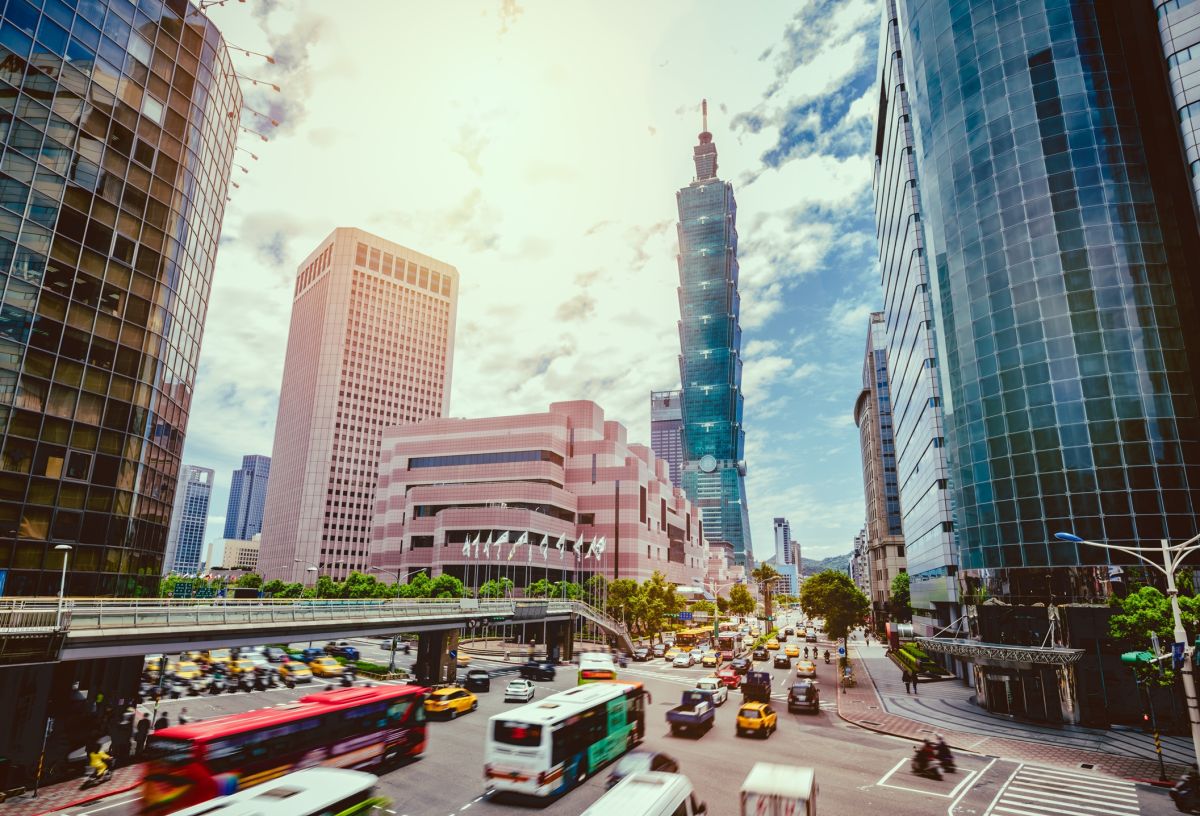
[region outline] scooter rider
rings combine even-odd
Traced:
[[[943,770],[949,773],[954,773],[956,769],[953,755],[950,748],[941,734],[937,734],[935,749],[937,759]]]
[[[830,661],[830,653],[827,648],[824,652],[824,663],[829,665]]]
[[[112,762],[112,756],[102,749],[99,744],[93,743],[88,748],[88,763],[91,775],[91,780],[97,783],[104,780],[108,775]]]
[[[809,651],[807,646],[805,646],[803,650],[804,659],[807,659],[809,655]]]

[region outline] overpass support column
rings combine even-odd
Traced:
[[[547,658],[557,662],[569,662],[573,656],[573,648],[574,622],[569,620],[551,622],[547,624]]]
[[[459,633],[457,629],[422,633],[418,636],[417,657],[414,667],[417,681],[426,684],[445,684],[455,682],[457,674],[456,658],[450,655],[451,651],[457,654]]]

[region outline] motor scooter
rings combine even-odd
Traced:
[[[917,746],[914,751],[914,755],[910,763],[911,771],[916,775],[935,780],[942,780],[942,775],[940,769],[931,759],[927,751],[924,746]]]
[[[99,765],[93,764],[89,754],[89,764],[87,774],[81,788],[86,789],[102,783],[111,778],[111,771],[113,764],[113,758],[103,751],[99,751]]]
[[[825,650],[824,655],[824,663],[829,666],[830,663],[830,654],[828,650]]]
[[[1179,778],[1169,792],[1171,798],[1177,810],[1184,813],[1200,813],[1200,775],[1193,769]]]

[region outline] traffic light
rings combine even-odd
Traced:
[[[1122,654],[1120,659],[1122,663],[1132,665],[1145,665],[1154,662],[1154,655],[1147,651],[1139,651],[1135,652],[1127,652]]]

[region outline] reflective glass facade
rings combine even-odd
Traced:
[[[1161,43],[1169,74],[1170,84],[1190,179],[1190,184],[1198,211],[1200,213],[1200,2],[1176,2],[1172,0],[1154,0]]]
[[[677,193],[679,286],[683,441],[682,488],[701,514],[705,538],[732,543],[737,564],[746,564],[747,554],[752,552],[744,482],[744,433],[742,424],[740,300],[738,290],[736,204],[731,184],[717,179],[717,156],[710,132],[703,132],[695,149],[696,180]]]
[[[172,515],[164,564],[167,572],[186,575],[196,575],[200,567],[214,476],[213,469],[184,465],[181,471]]]
[[[243,457],[242,467],[233,472],[224,530],[224,539],[251,540],[254,535],[261,532],[271,461],[270,457],[258,455],[248,455]]]
[[[153,593],[161,575],[241,106],[241,96],[221,34],[203,15],[183,0],[46,0],[45,4],[11,0],[0,7],[0,292],[0,570],[7,570],[6,595],[55,594],[62,560],[54,544],[71,544],[67,592],[78,596]]]
[[[1005,576],[994,588],[1019,601],[1094,597],[1105,592],[1090,570],[1051,572],[1045,566],[1077,567],[1106,562],[1105,552],[1052,539],[1057,530],[1071,530],[1089,540],[1125,543],[1194,536],[1200,495],[1200,450],[1191,360],[1197,319],[1188,273],[1195,270],[1197,238],[1182,154],[1160,141],[1172,113],[1152,5],[1139,3],[1095,3],[1076,0],[899,0],[897,29],[906,77],[924,226],[918,251],[928,262],[941,348],[929,364],[941,370],[947,433],[934,443],[949,446],[961,566],[981,581]]]
[[[922,187],[918,180],[908,83],[894,0],[883,3],[883,29],[880,36],[880,94],[876,126],[874,192],[881,284],[883,290],[885,343],[894,441],[896,477],[903,536],[885,557],[881,551],[882,533],[869,537],[873,599],[879,603],[886,595],[887,574],[905,566],[910,576],[914,628],[920,634],[931,635],[957,618],[957,551],[942,402],[937,332],[923,228]],[[897,561],[896,545],[904,546],[903,561]]]

